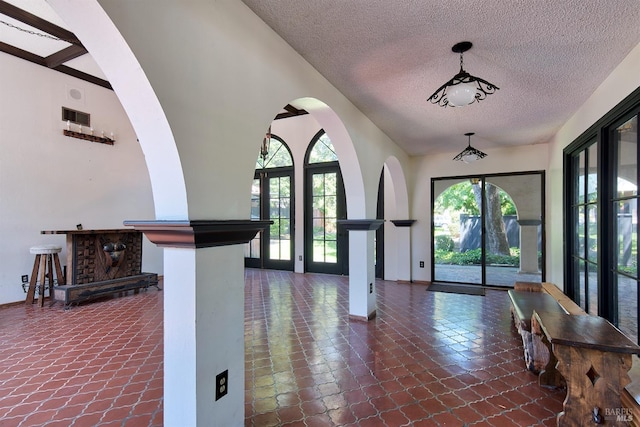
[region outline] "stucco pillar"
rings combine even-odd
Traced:
[[[520,273],[539,273],[538,258],[538,227],[541,223],[540,219],[527,220],[519,219],[518,223],[520,226]]]
[[[369,320],[375,317],[376,311],[375,268],[374,246],[375,230],[385,221],[381,220],[338,220],[339,224],[349,231],[349,314],[351,318],[362,320]]]
[[[412,282],[411,259],[411,232],[410,227],[416,221],[411,219],[406,220],[390,220],[395,225],[396,229],[397,263],[397,280],[400,282]]]
[[[124,225],[132,225],[138,230],[143,231],[150,241],[165,248],[164,257],[164,426],[205,427],[216,425],[239,426],[244,424],[244,262],[242,244],[252,239],[260,228],[268,225],[270,221],[155,221],[139,222],[127,221]],[[226,372],[225,380],[218,378]]]

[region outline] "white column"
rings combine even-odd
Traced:
[[[244,424],[244,276],[242,249],[240,245],[200,249],[165,248],[164,276],[164,426],[207,427],[213,425],[239,426]],[[228,371],[227,395],[215,401],[216,375],[226,370]]]
[[[368,320],[376,316],[376,307],[375,270],[374,245],[375,231],[371,230],[349,230],[349,313],[351,317],[364,320]]]
[[[539,273],[538,258],[538,227],[540,223],[540,220],[518,220],[520,227],[520,273]]]

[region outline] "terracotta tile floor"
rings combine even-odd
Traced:
[[[425,286],[377,281],[377,317],[370,322],[350,321],[348,317],[348,277],[294,274],[272,271],[247,270],[245,309],[245,404],[246,426],[525,426],[556,425],[556,414],[561,411],[565,391],[539,388],[536,376],[525,370],[521,339],[511,324],[508,297],[505,291],[488,290],[485,297],[432,292],[427,292]]]
[[[379,281],[377,318],[367,323],[348,320],[347,277],[308,275],[247,269],[245,317],[246,367],[246,426],[498,426],[555,425],[555,414],[561,410],[565,392],[539,388],[533,375],[524,370],[520,338],[511,327],[507,297],[503,291],[488,291],[486,297],[426,292],[424,286]],[[163,293],[152,289],[141,294],[91,303],[65,311],[59,306],[39,308],[20,305],[0,308],[0,426],[90,427],[95,426],[162,426],[162,317]]]

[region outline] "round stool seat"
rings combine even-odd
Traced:
[[[39,255],[46,254],[52,254],[61,252],[62,248],[60,246],[54,245],[37,245],[39,246],[34,246],[30,248],[30,253],[33,254],[41,254]]]

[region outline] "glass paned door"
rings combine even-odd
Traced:
[[[273,223],[270,228],[269,245],[268,257],[270,261],[278,260],[283,261],[292,261],[291,228],[291,176],[278,176],[269,178],[269,218]]]
[[[346,219],[346,205],[341,177],[338,166],[327,168],[308,168],[307,173],[308,191],[307,196],[308,200],[306,214],[307,219],[306,270],[312,272],[319,272],[337,274],[345,274],[345,261],[347,253],[346,231],[342,230],[338,225],[338,219]]]
[[[486,258],[486,284],[511,287],[516,282],[542,282],[542,238],[543,176],[539,173],[492,176],[485,177],[484,196],[485,203],[484,242]]]
[[[613,134],[616,150],[615,178],[612,206],[616,216],[615,225],[615,264],[616,274],[614,279],[617,293],[616,325],[626,334],[635,341],[640,341],[638,334],[638,289],[639,285],[638,264],[638,184],[638,116],[635,116],[615,128]]]
[[[252,186],[252,194],[251,219],[266,219],[274,222],[267,231],[262,231],[251,241],[245,245],[245,266],[249,267],[288,270],[293,271],[292,201],[292,171],[281,171],[271,170],[257,173]]]
[[[434,197],[434,207],[432,211],[433,225],[433,232],[434,262],[433,280],[437,281],[482,284],[482,237],[481,198],[476,199],[473,187],[479,185],[480,181],[475,178],[457,178],[432,181],[432,193]]]
[[[513,287],[516,281],[542,281],[544,274],[543,238],[544,234],[543,220],[544,176],[540,171],[518,173],[439,179],[432,180],[432,192],[433,280],[438,281]]]

